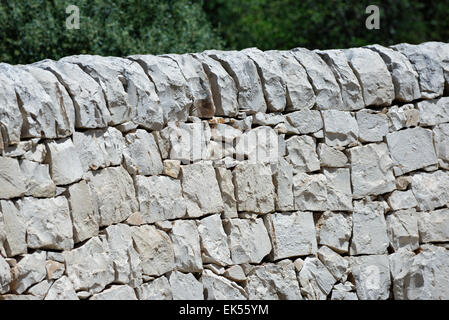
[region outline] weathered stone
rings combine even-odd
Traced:
[[[427,243],[428,242],[445,242],[449,241],[449,209],[442,209],[429,212],[421,212],[416,215],[418,219],[419,234],[421,242]]]
[[[241,162],[233,169],[233,180],[235,188],[235,195],[236,195],[238,211],[244,211],[262,214],[274,211],[275,205],[275,189],[272,180],[272,173],[270,167],[259,163],[251,163],[244,161],[246,162]]]
[[[413,262],[413,258],[417,255],[412,251],[411,251],[406,248],[401,248],[388,256],[391,276],[393,283],[394,283],[403,270],[406,270],[410,268]]]
[[[387,232],[390,239],[390,243],[393,248],[397,251],[401,248],[405,248],[409,250],[416,250],[419,246],[418,221],[418,216],[413,208],[408,210],[402,210],[394,212],[386,217],[387,227]]]
[[[265,54],[272,56],[278,63],[283,74],[283,79],[286,86],[286,111],[293,111],[306,109],[310,109],[315,103],[315,94],[313,88],[308,79],[306,71],[302,65],[298,62],[290,51],[271,51],[265,51]]]
[[[162,276],[150,282],[145,283],[136,289],[138,300],[172,300],[172,293],[171,288],[169,282],[166,277]]]
[[[204,270],[200,279],[204,287],[205,295],[206,300],[247,300],[246,292],[239,286],[233,282],[221,276],[216,275],[212,271],[208,270]]]
[[[392,168],[393,166],[393,162],[389,155],[388,149],[386,144],[383,143],[379,144],[370,144],[349,149],[351,166],[351,179],[353,190],[353,196],[356,198],[360,198],[367,195],[376,195],[389,192],[395,189],[395,181]]]
[[[21,173],[25,179],[25,185],[26,187],[25,196],[42,197],[53,197],[55,194],[56,186],[50,177],[49,170],[49,165],[45,164],[40,164],[36,162],[25,160],[19,161]]]
[[[77,291],[85,290],[91,293],[97,293],[102,291],[106,286],[114,281],[114,268],[113,261],[109,255],[107,245],[101,241],[99,237],[93,237],[81,246],[70,251],[64,251],[64,255],[66,268],[66,273],[69,279],[73,284],[74,289]]]
[[[441,206],[443,206],[449,202],[449,173],[442,171],[438,171],[431,173],[417,173],[412,176],[412,191],[418,203],[418,208],[423,211],[426,210],[432,210]]]
[[[316,146],[315,141],[312,137],[305,135],[300,136],[294,136],[290,138],[286,141],[287,154],[286,159],[292,166],[295,171],[305,172],[309,172],[316,171],[320,169],[320,162],[317,155],[316,150]]]
[[[156,142],[153,135],[142,129],[138,129],[137,131],[126,135],[126,141],[127,145],[124,151],[124,155],[125,165],[129,173],[133,175],[137,174],[142,175],[157,175],[162,173],[164,167],[162,161]]]
[[[50,170],[51,176],[56,185],[67,185],[80,180],[84,172],[75,146],[70,138],[62,140],[55,140],[47,143],[47,148],[50,164]]]
[[[34,296],[40,300],[44,300],[44,299],[48,292],[54,281],[46,280],[44,280],[38,283],[39,284],[34,285],[25,292],[28,294],[30,294]]]
[[[402,54],[392,49],[375,44],[366,47],[376,52],[377,52],[382,58],[391,74],[393,84],[395,93],[395,100],[406,102],[409,102],[420,98],[421,96],[420,88],[418,80],[419,80],[419,76],[410,61]]]
[[[343,103],[340,91],[340,88],[330,68],[320,57],[317,53],[308,50],[304,48],[296,48],[290,51],[298,61],[305,69],[307,73],[309,81],[310,81],[314,90],[316,97],[315,104],[319,110],[336,109],[340,109]]]
[[[246,288],[249,300],[302,300],[296,275],[293,263],[287,259],[276,264],[271,263],[256,267],[249,273]]]
[[[137,211],[139,207],[136,199],[134,185],[132,179],[124,168],[120,166],[121,167],[112,167],[103,169],[96,172],[89,173],[86,179],[87,180],[93,197],[95,210],[98,210],[100,218],[99,222],[100,226],[108,226],[112,224],[121,222],[125,220],[133,213]]]
[[[359,300],[356,293],[354,292],[349,292],[333,289],[332,292],[331,296],[331,300]]]
[[[26,185],[26,178],[20,169],[19,163],[16,159],[5,157],[0,157],[0,199],[9,199],[23,196],[27,190]]]
[[[111,288],[107,289],[100,293],[96,294],[95,294],[88,300],[137,300],[137,297],[134,291],[130,286],[124,285],[113,285]]]
[[[346,165],[348,161],[348,159],[346,155],[342,152],[323,143],[319,143],[318,146],[317,150],[320,161],[321,166],[326,167],[341,167]]]
[[[50,280],[54,280],[58,279],[62,277],[65,271],[65,265],[62,263],[50,260],[47,260],[46,263],[47,279]]]
[[[357,295],[360,300],[385,300],[389,298],[390,292],[390,278],[389,261],[387,255],[373,255],[369,256],[350,257],[350,268],[355,280]]]
[[[257,68],[254,62],[242,52],[234,51],[218,51],[213,50],[205,52],[211,57],[220,62],[225,70],[231,75],[235,82],[238,93],[238,97],[239,111],[244,111],[249,114],[257,112],[265,112],[267,108],[263,92],[262,83],[259,77]]]
[[[98,213],[95,209],[91,193],[87,184],[84,180],[72,185],[68,189],[69,200],[73,227],[73,236],[75,243],[80,242],[95,236],[98,235],[99,225],[99,217]]]
[[[73,237],[72,222],[70,216],[70,209],[66,198],[62,196],[49,199],[37,199],[29,197],[24,198],[18,202],[21,214],[26,225],[27,239],[27,247],[34,249],[43,248],[61,250],[70,250],[74,244]]]
[[[391,46],[391,48],[403,54],[408,58],[419,75],[419,82],[422,98],[431,99],[442,95],[444,88],[444,78],[443,71],[440,64],[434,57],[433,50],[429,50],[419,46],[405,43],[402,43],[397,45]]]
[[[216,167],[215,170],[217,181],[220,189],[223,202],[224,208],[223,216],[227,218],[232,218],[237,217],[237,205],[235,197],[235,190],[234,185],[232,180],[233,178],[232,171],[222,167]]]
[[[328,65],[332,71],[340,87],[343,103],[339,109],[340,110],[357,110],[361,109],[365,106],[363,100],[362,89],[357,78],[349,65],[346,57],[344,51],[340,50],[327,50],[323,51],[315,51]]]
[[[151,223],[168,219],[173,219],[185,217],[186,212],[186,203],[182,197],[180,181],[164,176],[154,176],[148,177],[136,176],[136,184],[137,194],[140,206],[140,210],[142,215],[142,221],[145,223]]]
[[[387,227],[384,215],[384,203],[378,201],[368,202],[361,201],[354,202],[354,210],[352,218],[353,222],[353,229],[352,240],[350,246],[350,255],[371,254],[373,255],[386,253],[390,241],[387,234]]]
[[[349,270],[349,261],[331,249],[325,246],[321,246],[317,253],[317,256],[321,262],[322,262],[337,281],[345,281]]]
[[[52,72],[64,86],[73,100],[75,112],[75,124],[76,128],[101,128],[106,127],[111,120],[111,116],[107,106],[103,91],[100,85],[91,77],[87,74],[78,66],[71,63],[60,61],[53,61],[48,59],[34,64],[35,66]]]
[[[325,266],[318,258],[314,257],[307,257],[301,270],[298,275],[298,280],[301,286],[301,292],[303,296],[307,300],[326,300],[327,295],[330,293],[336,281],[334,277],[328,270]]]
[[[259,163],[266,163],[275,164],[278,159],[278,137],[275,131],[270,127],[266,126],[262,126],[251,130],[241,135],[237,140],[235,148],[236,156],[238,160],[248,160],[252,163],[258,162]]]
[[[360,111],[356,113],[356,117],[359,130],[359,139],[363,142],[382,142],[384,136],[388,133],[389,129],[388,119],[386,115],[382,113],[372,113],[365,111]]]
[[[351,211],[353,207],[352,204],[352,197],[350,175],[350,168],[324,168],[323,171],[327,181],[327,209],[336,211],[339,210],[346,210]]]
[[[75,291],[72,283],[67,276],[65,276],[55,281],[50,288],[45,298],[45,300],[79,300],[79,299]]]
[[[173,224],[173,226],[169,234],[173,243],[175,267],[177,271],[190,272],[201,272],[203,268],[201,256],[200,238],[195,221],[189,220],[176,220]]]
[[[412,208],[417,206],[418,204],[411,190],[404,191],[400,191],[394,190],[390,195],[387,200],[388,203],[392,210],[398,210]]]
[[[396,166],[394,169],[396,174],[400,175],[438,163],[433,143],[433,135],[431,130],[417,127],[387,134],[387,141],[391,156]]]
[[[234,265],[225,270],[226,271],[222,274],[226,277],[232,281],[241,282],[246,281],[247,279],[246,275],[242,267],[238,265]]]
[[[0,294],[4,294],[8,292],[10,288],[9,285],[12,280],[10,271],[10,267],[3,257],[0,254]]]
[[[349,244],[350,239],[352,235],[352,216],[348,214],[342,213],[331,212],[327,211],[322,214],[319,219],[317,223],[317,230],[318,244],[327,246],[339,253],[344,253],[348,252]]]
[[[153,226],[148,225],[144,225],[139,227],[132,227],[132,235],[135,250],[139,253],[140,257],[143,275],[159,276],[174,269],[175,264],[174,259],[174,252],[173,245],[168,235],[164,231],[158,230]]]
[[[228,242],[230,250],[232,262],[235,264],[252,263],[260,263],[265,256],[269,254],[272,248],[269,236],[262,219],[257,219],[253,220],[247,219],[228,219],[230,220],[225,220],[224,229],[228,237]]]
[[[24,293],[28,288],[37,283],[45,279],[46,274],[45,263],[46,256],[45,252],[41,251],[37,251],[32,254],[26,254],[11,271],[12,282],[10,284],[10,288],[12,293],[20,294]]]
[[[426,100],[421,101],[416,104],[417,108],[419,111],[419,121],[421,126],[432,126],[440,124],[449,122],[449,97],[442,97],[438,99]]]
[[[295,207],[296,210],[307,211],[307,210],[314,211],[325,211],[327,208],[327,180],[324,174],[318,174],[310,175],[303,173],[298,173],[293,176],[293,188]]]
[[[324,125],[325,140],[327,145],[333,147],[341,147],[349,145],[353,145],[357,142],[359,134],[359,130],[358,125],[356,119],[352,116],[350,112],[341,111],[335,110],[326,110],[321,112],[323,117]]]
[[[14,87],[14,82],[10,79],[2,72],[0,74],[0,151],[10,144],[16,144],[20,142],[21,133],[23,122],[21,111],[18,106],[17,97]]]
[[[396,105],[388,108],[387,115],[389,121],[390,131],[396,131],[406,127],[417,126],[419,122],[419,110],[417,110],[413,104],[406,104],[400,107]]]
[[[316,110],[310,110],[306,109],[302,110],[293,112],[286,115],[286,118],[290,125],[297,129],[298,133],[305,134],[314,133],[318,131],[323,128],[323,121],[320,112]]]
[[[183,195],[186,201],[187,211],[187,215],[190,217],[198,217],[206,214],[222,212],[224,210],[224,206],[219,187],[213,166],[209,163],[205,162],[201,162],[181,167],[181,180]],[[202,180],[201,184],[197,183]]]
[[[204,300],[203,289],[203,284],[199,281],[190,273],[185,274],[177,271],[175,271],[170,274],[169,279],[170,286],[172,292],[173,300]]]
[[[230,265],[231,263],[230,253],[226,235],[224,231],[221,219],[219,214],[209,216],[197,221],[198,231],[200,237],[201,243],[202,259],[204,263],[214,263],[223,266]]]
[[[26,235],[26,221],[16,206],[14,202],[10,201],[2,200],[0,202],[0,208],[3,215],[4,241],[3,245],[5,250],[8,257],[12,257],[20,254],[24,254],[27,252]]]
[[[209,80],[213,99],[215,107],[215,115],[224,116],[235,116],[238,112],[238,94],[235,82],[219,62],[211,58],[205,54],[193,54],[194,58],[201,62],[205,72]]]
[[[394,87],[390,73],[388,70],[386,65],[379,54],[366,48],[352,48],[344,51],[350,65],[358,79],[362,88],[363,98],[366,106],[370,106],[372,105],[379,106],[390,105],[395,97]]]
[[[295,212],[290,214],[280,213],[268,214],[264,216],[264,222],[270,236],[272,247],[273,249],[271,258],[274,260],[278,260],[298,256],[304,256],[316,253],[317,249],[316,233],[312,212]]]
[[[180,168],[181,162],[178,160],[170,160],[168,159],[163,161],[163,167],[162,174],[166,175],[175,179],[177,179],[179,175],[181,167]]]
[[[441,124],[433,128],[434,145],[435,147],[436,153],[440,167],[445,169],[449,169],[449,124]]]
[[[277,167],[277,169],[273,176],[273,180],[276,190],[276,196],[275,200],[276,210],[281,211],[289,211],[294,210],[293,184],[293,169],[291,165],[287,161],[280,157]]]
[[[258,73],[261,78],[262,87],[268,111],[279,112],[283,111],[286,106],[286,85],[283,79],[285,77],[279,64],[277,59],[256,48],[250,48],[240,51],[246,55],[255,63]]]

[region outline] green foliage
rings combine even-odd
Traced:
[[[384,1],[362,0],[335,1],[325,0],[252,0],[243,1],[237,0],[211,0],[204,3],[204,7],[214,26],[216,26],[226,42],[228,48],[239,49],[255,46],[261,49],[288,49],[296,47],[321,48],[319,49],[352,47],[375,43],[389,45],[402,42],[417,43],[433,40],[449,42],[449,1],[401,0],[388,0]],[[366,30],[365,21],[368,15],[365,11],[366,7],[371,4],[378,5],[380,9],[380,30]]]
[[[11,0],[0,0],[0,61],[12,63],[27,63],[47,58],[57,59],[63,56],[86,53],[104,55],[123,56],[138,53],[150,53],[155,54],[200,51],[210,48],[222,48],[222,41],[213,30],[202,9],[202,1],[173,0]],[[67,30],[65,26],[67,16],[66,7],[71,4],[77,5],[80,10],[80,29]]]

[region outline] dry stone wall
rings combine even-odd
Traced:
[[[80,55],[26,65],[0,65],[0,299],[367,299],[449,299],[449,44],[430,42],[418,45],[400,44],[388,48],[377,45],[343,50],[312,51],[301,48],[285,51],[263,51],[253,48],[240,51],[207,51],[195,54],[139,55],[123,58]]]

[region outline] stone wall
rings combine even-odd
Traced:
[[[57,61],[47,60],[28,65],[0,65],[0,299],[445,299],[449,299],[449,44],[431,42],[418,45],[401,44],[387,48],[376,45],[344,50],[311,51],[299,48],[288,51],[261,51],[253,48],[237,52],[208,51],[195,54],[154,56],[140,55],[127,57],[71,56]]]

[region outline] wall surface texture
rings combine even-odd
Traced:
[[[310,51],[302,48],[285,51],[263,51],[253,48],[237,52],[208,51],[196,54],[128,57],[72,56],[56,61],[46,60],[29,65],[0,65],[0,299],[416,299],[449,299],[449,44],[430,42],[419,45],[400,44],[388,48],[376,45],[343,50]]]

